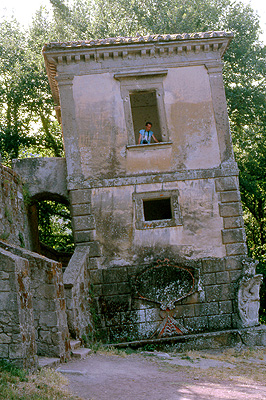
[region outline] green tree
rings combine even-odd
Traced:
[[[7,20],[0,25],[0,147],[3,158],[12,157],[17,157],[21,145],[28,145],[33,140],[26,134],[29,132],[31,119],[31,111],[28,102],[30,96],[29,92],[25,97],[25,86],[31,86],[33,78],[29,66],[26,61],[25,36],[23,32],[17,28],[17,23],[14,19],[9,22]]]
[[[15,158],[22,155],[21,151],[28,148],[34,153],[58,156],[62,155],[62,145],[61,130],[54,116],[52,96],[51,97],[47,76],[45,72],[44,65],[40,52],[37,54],[34,47],[31,47],[32,42],[29,38],[28,32],[23,31],[16,20],[12,19],[9,21],[5,21],[0,24],[0,136],[0,151],[5,162],[9,163],[10,159]]]
[[[71,227],[71,218],[69,208],[62,204],[54,201],[45,200],[38,203],[38,215],[39,233],[39,237],[40,241],[53,248],[58,251],[70,252],[73,251],[74,244]]]

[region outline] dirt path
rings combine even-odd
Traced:
[[[82,361],[73,361],[57,369],[69,379],[69,391],[85,400],[193,400],[266,400],[266,349],[249,350],[245,349],[229,349],[222,352],[189,352],[185,354],[146,352],[127,355],[123,352],[117,355],[113,352],[109,352],[92,354]]]

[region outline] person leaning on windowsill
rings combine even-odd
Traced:
[[[152,123],[150,122],[146,122],[145,127],[145,129],[141,129],[139,132],[139,135],[138,144],[150,144],[151,140],[152,137],[156,143],[160,143],[159,142],[154,135],[155,134],[151,131]]]

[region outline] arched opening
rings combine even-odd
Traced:
[[[44,194],[34,196],[31,200],[28,211],[31,236],[31,246],[32,250],[44,256],[56,261],[61,262],[64,270],[67,266],[70,259],[74,251],[74,242],[71,224],[71,215],[68,201],[64,198],[57,195],[45,194]]]

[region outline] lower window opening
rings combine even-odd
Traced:
[[[144,200],[143,199],[144,219],[146,221],[163,220],[168,219],[172,219],[171,199],[169,198],[162,198],[164,199]]]

